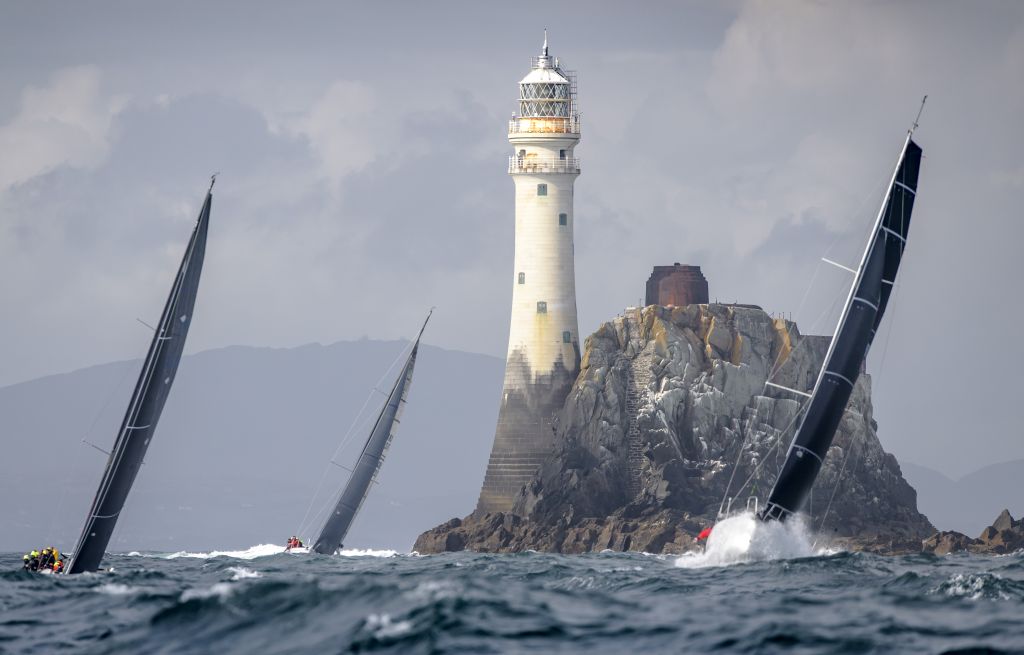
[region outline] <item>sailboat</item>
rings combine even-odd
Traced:
[[[70,574],[93,571],[98,569],[119,517],[153,436],[176,373],[190,326],[204,259],[215,175],[207,193],[152,340],[105,469],[79,539],[64,573]]]
[[[912,138],[920,116],[920,111],[903,144],[887,190],[858,268],[852,271],[854,280],[817,379],[779,475],[759,516],[763,521],[784,520],[804,507],[833,439],[890,298],[907,240],[912,210],[916,197],[922,150]]]
[[[315,553],[330,555],[339,550],[368,494],[370,486],[374,483],[395,434],[410,388],[419,345],[424,330],[432,314],[432,309],[423,324],[400,373],[375,423],[346,484],[339,496],[311,548]]]

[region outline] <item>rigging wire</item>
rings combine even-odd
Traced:
[[[738,497],[773,453],[777,453],[782,438],[790,429],[806,407],[807,402],[805,400],[789,425],[779,433],[774,445],[769,449],[755,467],[754,470],[737,492]],[[796,347],[792,349],[786,359],[782,360],[783,349],[780,349],[766,381],[771,382],[781,371],[787,363],[794,360],[794,354],[805,344],[805,339],[801,338]],[[749,433],[746,433],[740,446],[735,463],[719,508],[720,515],[731,490],[732,484],[747,444]],[[880,189],[884,188],[889,176],[883,176],[861,200],[852,215],[856,216],[862,213],[868,202],[877,196]],[[820,259],[798,305],[797,314],[799,315],[805,304],[816,281],[821,268]],[[833,313],[840,297],[835,296],[832,304],[816,317],[808,330],[809,334],[813,332],[825,316]],[[840,234],[836,236],[823,253],[827,256],[845,235]],[[787,321],[786,328],[787,336],[791,338],[790,327]],[[833,333],[831,339],[836,338]]]
[[[134,370],[130,361],[125,364],[124,371],[116,383],[108,388],[105,401],[94,415],[89,425],[79,441],[79,445],[88,444],[87,438],[91,436],[100,416],[104,413],[116,394],[120,391],[130,373]],[[74,457],[74,462],[70,474],[65,480],[59,499],[51,515],[50,521],[47,529],[45,541],[50,542],[55,525],[65,501],[69,486],[73,484],[83,457]]]
[[[823,528],[837,492],[842,485],[844,472],[849,458],[857,444],[852,439],[848,449],[844,455],[840,470],[838,474],[836,484],[830,496],[825,510],[821,518],[817,532],[820,533]],[[812,547],[817,544],[817,538]]]
[[[890,338],[895,321],[896,311],[899,305],[896,301],[902,286],[894,280],[889,303],[886,305],[892,307],[888,313],[889,317],[887,324],[886,335],[881,359],[879,363],[879,374],[884,369]],[[854,444],[851,442],[851,446],[844,457],[841,469],[837,478],[836,486],[833,490],[828,505],[819,525],[818,532],[820,533],[823,528],[834,498],[843,481],[843,476],[847,461],[854,448]],[[867,446],[866,442],[861,447],[856,467]],[[902,221],[906,213],[901,206],[900,216]],[[901,233],[905,233],[906,225],[901,225]],[[906,246],[901,246],[901,259]]]
[[[397,364],[413,346],[415,340],[411,340],[401,350],[369,392],[362,406],[358,412],[323,470],[314,493],[305,512],[296,534],[301,534],[307,528],[312,528],[317,518],[323,515],[331,499],[328,498],[323,507],[310,518],[310,513],[319,496],[330,468],[343,450],[358,431],[368,424],[372,416],[362,417],[375,394],[380,393],[378,387],[390,374]]]
[[[764,457],[760,460],[753,473],[736,492],[738,496],[772,454],[777,453],[782,437],[786,435],[806,406],[807,400],[803,400],[792,421],[779,433],[773,446],[765,452]],[[779,363],[783,350],[778,355],[771,371],[766,382],[771,382],[782,370],[788,362],[793,361],[795,354],[808,342],[805,338],[806,335],[801,335],[801,338],[785,360]],[[749,436],[749,432],[744,434],[737,457],[719,508],[720,516],[727,500]],[[839,301],[838,295],[829,307],[819,314],[812,323],[808,332],[812,332],[824,317],[833,313]],[[789,326],[787,322],[787,335],[791,334]]]

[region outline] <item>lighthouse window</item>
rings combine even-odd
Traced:
[[[520,272],[519,274],[518,272],[518,284],[525,284],[525,274],[524,272]]]
[[[547,184],[537,184],[537,196],[547,196],[547,190],[548,192]]]
[[[547,314],[547,303],[544,301],[537,301],[537,314]]]
[[[571,332],[567,331],[563,331],[562,336],[563,343],[571,343]]]
[[[567,214],[565,213],[560,213],[558,216],[560,226],[566,226],[567,224]]]
[[[561,160],[565,160],[566,158],[566,151],[562,148],[559,152],[559,159]]]

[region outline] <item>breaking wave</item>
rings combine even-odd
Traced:
[[[985,572],[981,573],[965,574],[961,573],[954,575],[931,590],[930,593],[973,600],[1001,600],[1024,599],[1024,585],[1020,582],[1006,579],[997,574]]]
[[[367,549],[343,549],[336,555],[346,557],[371,557],[388,558],[395,557],[399,555],[398,551],[385,549],[381,550]]]
[[[789,559],[828,554],[825,550],[815,550],[811,536],[805,524],[799,517],[783,522],[758,520],[753,513],[746,512],[722,520],[715,525],[708,539],[705,552],[685,553],[676,560],[676,566],[683,568],[695,568],[714,567],[769,560]]]
[[[262,575],[259,571],[255,571],[242,567],[230,567],[226,570],[232,574],[232,580],[236,581],[244,579],[257,578],[262,577]]]
[[[203,552],[195,552],[181,551],[170,554],[156,556],[165,559],[191,558],[204,559],[208,559],[220,557],[225,557],[237,559],[249,560],[283,553],[286,547],[275,544],[259,544],[244,550],[234,550]]]
[[[286,553],[286,547],[275,544],[259,544],[243,550],[215,550],[208,552],[179,551],[172,553],[141,553],[137,551],[130,552],[126,556],[137,557],[151,557],[170,560],[182,558],[202,559],[227,558],[249,560]],[[387,549],[343,549],[337,553],[337,556],[348,557],[373,557],[386,558],[395,557],[401,555],[398,551]],[[288,554],[309,554],[309,548],[288,550]]]

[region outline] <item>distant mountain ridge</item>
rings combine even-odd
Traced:
[[[941,530],[955,530],[976,538],[991,523],[991,518],[1005,509],[1018,516],[1024,513],[1024,499],[1021,476],[1024,471],[1024,459],[991,464],[955,480],[929,468],[908,462],[900,462],[905,478],[918,492],[919,509]]]
[[[407,342],[363,340],[282,348],[234,346],[186,355],[145,465],[113,539],[111,549],[170,551],[245,547],[266,541],[280,542],[296,530],[334,450],[376,382],[387,389],[391,379],[384,371],[400,354]],[[100,448],[109,449],[138,372],[139,360],[108,363],[0,387],[0,434],[5,445],[0,470],[0,551],[15,551],[47,541],[64,548],[73,546],[107,457],[79,440],[86,439]],[[484,474],[500,400],[503,366],[500,358],[423,346],[403,422],[380,478],[353,529],[348,546],[408,550],[419,532],[454,515],[466,515],[474,506]],[[955,481],[922,466],[901,462],[904,476],[918,492],[919,509],[940,529],[954,529],[976,537],[1005,506],[1016,515],[1024,514],[1018,478],[1024,459],[986,467]],[[324,505],[348,475],[339,467],[330,467],[316,507]],[[353,457],[366,433],[357,430],[336,460],[343,465]],[[367,415],[376,415],[373,397]]]
[[[384,372],[408,345],[402,341],[362,340],[276,349],[233,346],[185,356],[159,427],[110,547],[112,551],[149,550],[167,551],[234,548],[284,540],[298,529],[304,515],[328,504],[348,475],[341,467],[356,457],[384,398],[372,389],[388,389],[398,371]],[[65,549],[74,545],[107,457],[79,440],[84,439],[105,450],[111,446],[141,364],[138,360],[104,364],[0,388],[0,434],[4,435],[4,453],[0,465],[0,550],[21,550],[48,542]],[[379,479],[353,528],[346,546],[409,550],[417,533],[453,514],[469,512],[480,489],[500,398],[504,362],[491,356],[446,350],[423,344],[404,418]],[[368,396],[362,424],[353,428],[347,446],[337,455],[338,468],[328,463]],[[309,539],[319,522],[311,518],[302,537]],[[323,476],[317,503],[309,503]]]

